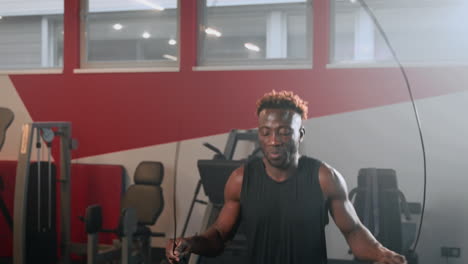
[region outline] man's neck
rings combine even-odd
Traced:
[[[286,180],[295,174],[298,168],[299,160],[300,156],[298,153],[290,163],[283,167],[278,167],[271,165],[264,157],[263,160],[264,165],[267,175],[277,182],[281,182]]]

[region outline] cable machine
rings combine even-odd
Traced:
[[[71,184],[70,171],[71,149],[75,147],[71,137],[71,124],[67,122],[36,122],[23,125],[22,130],[16,177],[14,205],[13,248],[13,264],[23,264],[32,262],[35,257],[30,248],[37,246],[42,250],[47,242],[41,241],[27,241],[27,235],[31,232],[31,228],[36,228],[35,232],[42,233],[42,238],[50,239],[52,245],[57,237],[55,233],[55,211],[56,205],[54,201],[55,180],[60,182],[60,241],[59,245],[60,255],[59,263],[70,264],[71,242],[70,234],[71,196]],[[52,166],[51,157],[52,143],[57,136],[60,142],[60,178],[56,180],[53,174],[54,170]],[[31,173],[33,169],[37,171],[37,197],[28,197],[28,193],[31,187]],[[33,141],[36,141],[37,157],[37,166],[32,166],[31,157]],[[46,253],[53,261],[57,259],[58,248],[47,248]],[[45,165],[41,157],[43,142],[47,145],[48,158]],[[37,218],[37,226],[27,226],[32,217]],[[32,206],[38,215],[31,216],[29,212]],[[33,205],[28,203],[28,199],[33,201]],[[40,262],[46,262],[42,258]],[[39,261],[36,257],[35,262]]]

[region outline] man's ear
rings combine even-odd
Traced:
[[[302,142],[304,138],[305,134],[305,128],[302,126],[299,131],[300,133],[300,140],[298,141]]]

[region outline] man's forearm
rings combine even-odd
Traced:
[[[224,242],[218,230],[214,227],[210,227],[205,233],[199,236],[194,236],[187,239],[190,245],[191,249],[190,251],[193,253],[204,256],[216,256],[222,253],[224,249]]]
[[[361,224],[358,224],[355,229],[348,234],[346,234],[346,239],[353,253],[358,259],[365,260],[377,261],[377,260],[381,259],[382,255],[388,250],[379,243],[370,232],[366,227]]]

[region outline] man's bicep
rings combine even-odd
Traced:
[[[337,226],[344,235],[348,234],[352,232],[355,228],[359,226],[360,221],[351,202],[347,199],[336,199],[330,201],[330,212]]]
[[[329,203],[329,210],[337,226],[344,235],[354,230],[360,223],[359,219],[352,204],[348,198],[346,183],[343,178],[339,173],[339,172],[330,167],[323,165],[320,169],[320,183],[325,196]]]
[[[222,237],[224,241],[229,239],[233,234],[235,228],[238,222],[240,215],[240,195],[242,183],[243,173],[243,168],[238,168],[240,169],[235,170],[229,178],[226,184],[224,194],[225,201],[222,209],[218,217],[214,226],[218,231]]]
[[[240,206],[239,202],[231,201],[227,201],[224,205],[214,225],[214,226],[221,236],[223,241],[229,240],[234,234],[238,221],[240,214]]]

